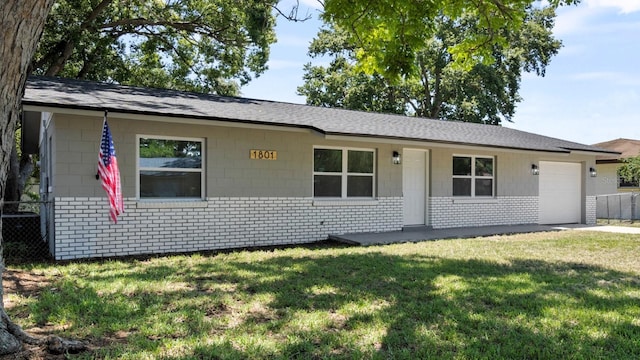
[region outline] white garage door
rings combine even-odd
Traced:
[[[540,173],[539,178],[539,220],[541,224],[550,224],[581,223],[581,199],[582,191],[581,164],[577,163],[551,162],[541,162],[539,166]]]

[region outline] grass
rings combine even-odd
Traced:
[[[470,359],[558,358],[571,359],[640,359],[640,236],[567,231],[374,247],[323,246],[265,251],[243,251],[224,254],[161,257],[152,259],[41,266],[26,269],[51,281],[38,296],[8,295],[16,305],[9,309],[11,316],[27,330],[48,327],[63,337],[84,339],[96,347],[92,352],[81,354],[76,358],[125,359],[412,359],[421,358]]]
[[[598,219],[597,222],[598,225],[608,225],[619,226],[636,227],[640,227],[640,220],[635,220],[633,221],[629,220],[607,219]]]

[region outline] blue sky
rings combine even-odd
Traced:
[[[520,93],[524,100],[519,104],[512,123],[502,124],[508,127],[578,142],[589,144],[620,138],[640,139],[640,0],[582,0],[581,5],[559,8],[554,34],[564,45],[557,56],[553,58],[544,78],[527,73],[523,76]],[[301,23],[295,23],[279,20],[277,28],[278,41],[272,48],[269,64],[269,70],[241,90],[244,97],[304,104],[305,98],[296,95],[296,88],[302,84],[303,66],[306,62],[322,63],[307,56],[308,45],[321,24],[317,19],[319,11],[315,0],[304,0],[300,10],[302,15],[308,12],[314,19]]]

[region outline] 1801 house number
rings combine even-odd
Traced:
[[[250,150],[250,159],[267,160],[277,160],[277,151],[271,150]]]

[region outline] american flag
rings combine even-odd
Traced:
[[[117,223],[117,216],[124,212],[124,208],[121,189],[120,176],[113,140],[110,132],[105,113],[105,118],[104,118],[101,142],[99,152],[98,167],[98,171],[103,189],[106,191],[110,205],[110,216],[114,223]]]

